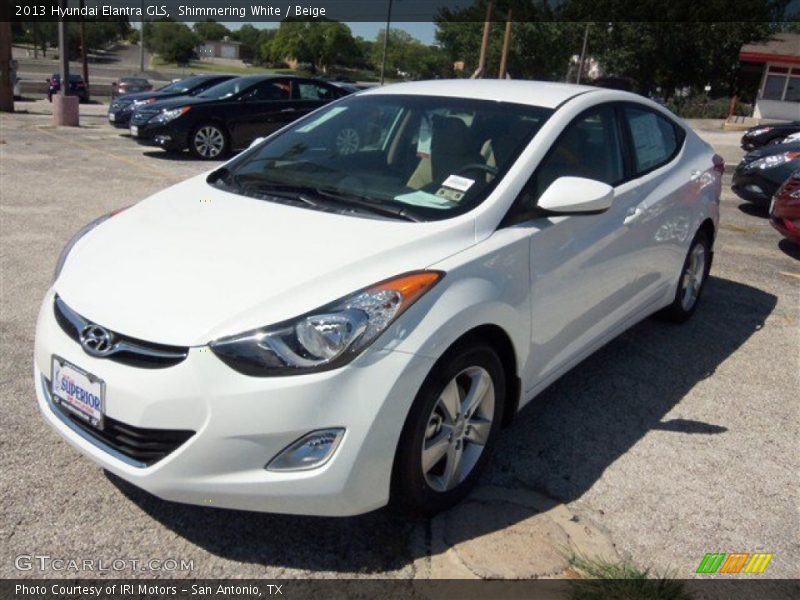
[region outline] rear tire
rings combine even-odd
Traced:
[[[204,160],[219,160],[225,158],[229,152],[230,148],[229,137],[223,126],[216,123],[203,123],[193,129],[189,137],[188,144],[190,152],[197,158]]]
[[[682,268],[674,300],[670,305],[656,314],[660,319],[675,323],[684,323],[693,315],[701,296],[710,268],[712,255],[711,250],[711,244],[707,234],[701,230],[696,235],[691,244]]]
[[[404,425],[396,453],[392,482],[392,504],[403,511],[418,515],[431,516],[458,503],[474,486],[489,459],[501,426],[506,393],[506,381],[500,358],[492,348],[483,344],[455,347],[434,367],[419,391]]]

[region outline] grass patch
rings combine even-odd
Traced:
[[[663,576],[652,576],[649,569],[643,571],[631,563],[623,561],[612,563],[573,554],[570,558],[570,564],[585,578],[574,582],[570,598],[576,600],[690,600],[694,597],[686,590],[683,582]]]
[[[287,68],[278,69],[274,69],[252,66],[230,66],[203,61],[191,61],[183,66],[176,63],[168,63],[157,57],[152,58],[152,67],[194,72],[214,72],[246,75],[259,74],[300,74],[300,71],[293,71]]]

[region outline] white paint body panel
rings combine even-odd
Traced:
[[[201,176],[170,188],[109,219],[76,243],[57,281],[44,299],[38,320],[34,361],[37,396],[45,419],[72,444],[102,466],[150,492],[171,500],[241,509],[324,515],[351,515],[377,508],[388,501],[391,469],[404,420],[418,390],[437,359],[464,333],[487,324],[504,330],[513,345],[522,392],[521,405],[601,345],[672,300],[691,239],[704,220],[718,221],[721,177],[712,167],[713,150],[688,129],[682,152],[668,165],[615,188],[612,207],[600,214],[543,217],[511,227],[498,227],[513,201],[559,133],[577,114],[599,102],[633,101],[669,115],[655,103],[624,92],[534,82],[446,81],[386,86],[363,94],[403,93],[495,99],[559,107],[486,200],[471,212],[445,221],[426,223],[364,219],[323,213],[240,197],[210,187]],[[206,348],[213,339],[292,318],[382,279],[425,267],[446,271],[444,279],[405,313],[366,351],[346,367],[323,373],[273,378],[252,378],[233,371]],[[51,354],[57,354],[106,381],[106,410],[109,417],[138,427],[192,429],[197,434],[169,456],[147,468],[134,467],[101,450],[66,427],[49,407],[40,376],[48,374]],[[191,346],[187,360],[166,369],[138,369],[89,356],[63,332],[54,319],[52,301],[56,292],[77,312],[114,331],[157,343]],[[345,426],[347,433],[332,460],[316,470],[276,474],[262,468],[278,451],[310,430]]]

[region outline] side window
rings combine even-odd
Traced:
[[[338,96],[328,87],[308,82],[298,82],[296,85],[296,99],[302,100],[319,101],[323,101],[330,100]]]
[[[613,106],[604,106],[582,115],[565,129],[537,170],[535,186],[537,198],[557,178],[567,176],[583,177],[600,181],[612,185],[620,183],[624,178],[624,170],[619,131]]]
[[[269,80],[261,83],[255,86],[244,98],[251,101],[275,101],[288,100],[290,96],[290,86],[288,82],[281,80]]]
[[[624,112],[632,140],[635,175],[639,176],[670,161],[677,152],[682,141],[677,126],[665,118],[649,110],[625,106]]]

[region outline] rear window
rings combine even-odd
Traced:
[[[636,175],[641,175],[669,162],[677,153],[683,141],[684,133],[679,127],[666,118],[650,110],[626,106],[624,112],[633,143],[633,150]]]

